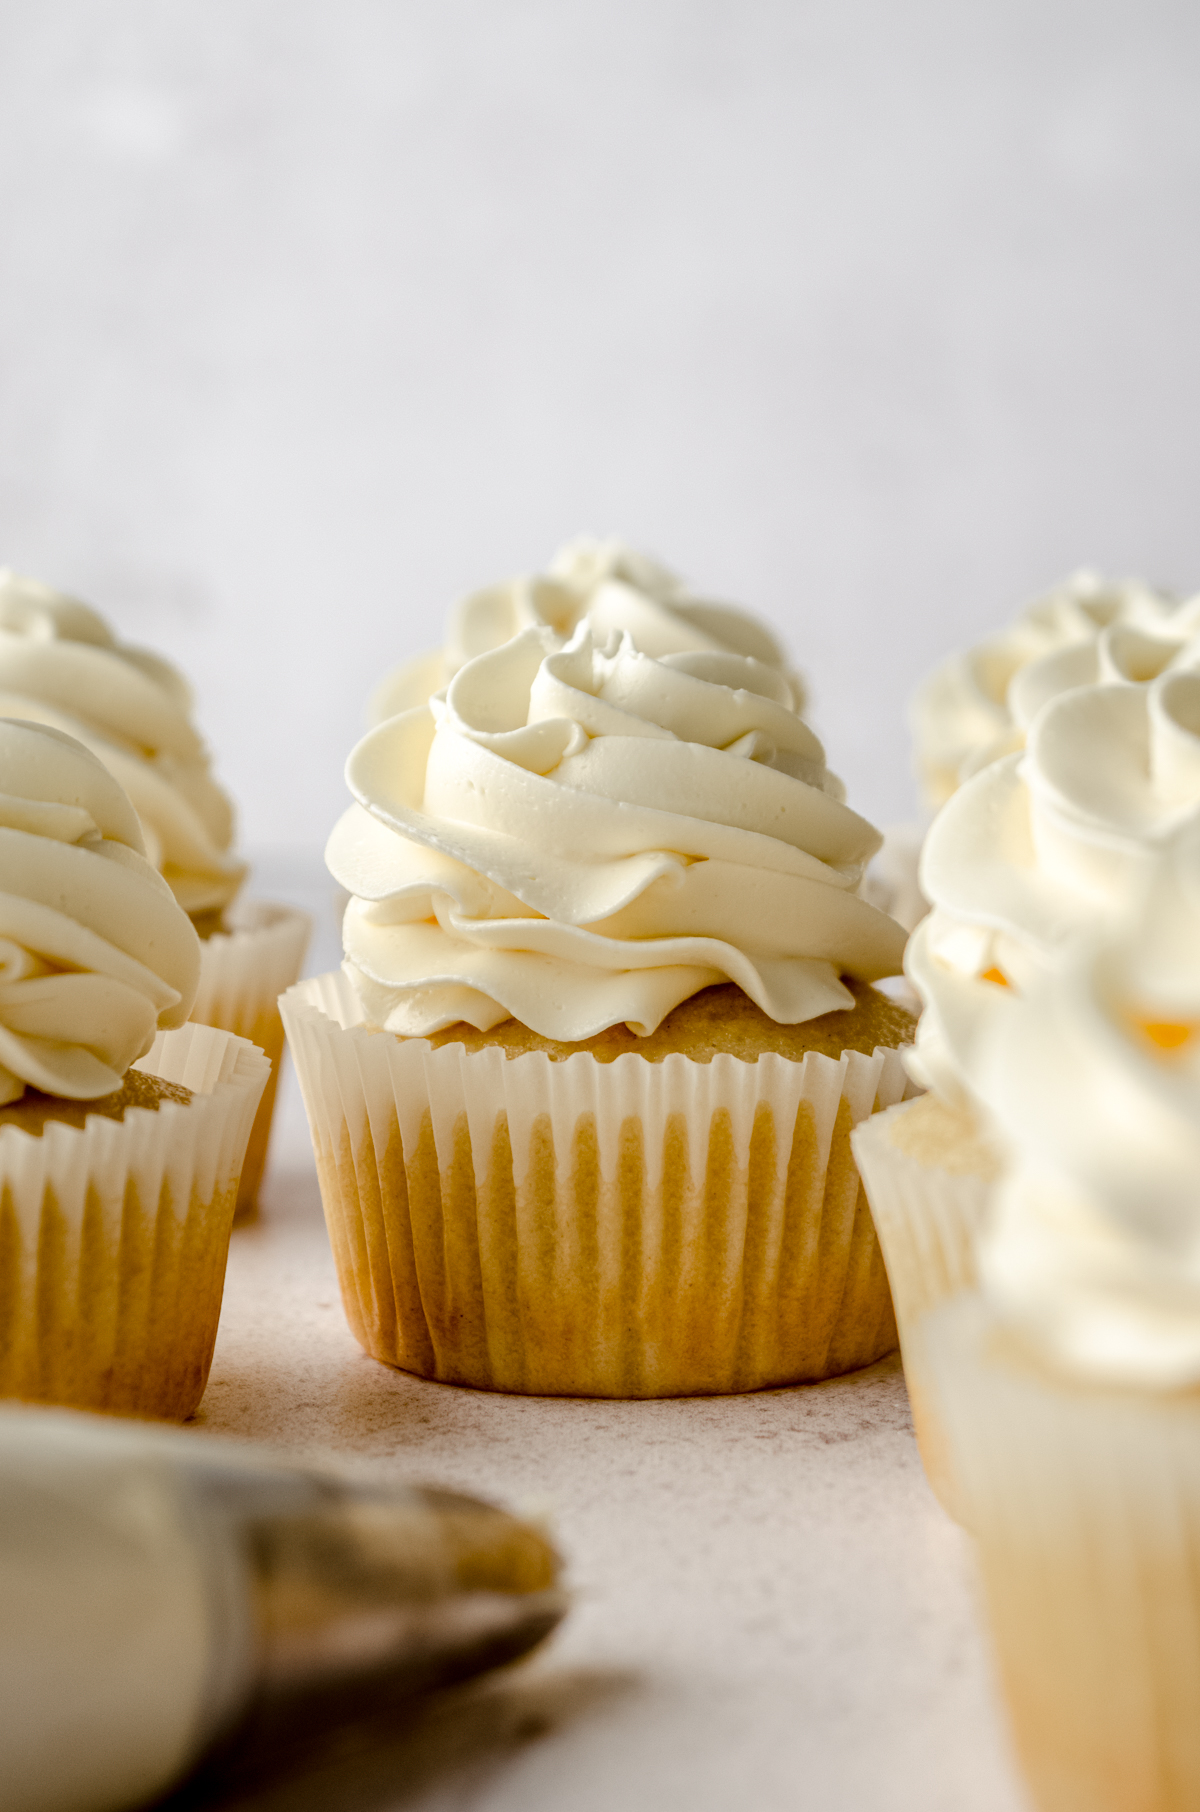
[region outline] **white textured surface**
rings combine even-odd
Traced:
[[[386,1812],[403,1807],[426,1812],[716,1812],[745,1807],[762,1812],[1021,1812],[975,1616],[967,1540],[936,1505],[921,1472],[896,1359],[839,1382],[741,1397],[634,1404],[502,1397],[423,1382],[375,1363],[355,1345],[342,1315],[294,1076],[288,1071],[260,1223],[234,1233],[222,1326],[199,1426],[345,1458],[389,1476],[412,1476],[551,1511],[578,1598],[567,1623],[541,1658],[492,1684],[291,1761],[229,1802],[259,1812]],[[319,909],[322,884],[296,873],[291,894]],[[327,961],[332,933],[327,916],[314,951],[314,968]],[[286,873],[263,872],[274,894],[288,892]]]
[[[1193,448],[1200,379],[1194,347],[1200,300],[1200,137],[1194,127],[1200,12],[1189,0],[812,0],[85,0],[0,0],[0,557],[93,597],[127,632],[172,652],[199,683],[201,715],[254,842],[317,840],[342,807],[341,765],[380,667],[435,640],[445,604],[472,584],[532,565],[577,529],[625,530],[710,587],[772,615],[813,677],[818,720],[855,803],[876,819],[909,815],[904,693],[948,646],[1003,618],[1029,592],[1082,561],[1200,584]]]

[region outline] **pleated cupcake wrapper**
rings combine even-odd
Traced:
[[[162,1101],[157,1110],[131,1109],[120,1122],[93,1115],[82,1128],[51,1122],[39,1138],[12,1126],[0,1127],[0,1396],[114,1412],[181,1419],[195,1411],[207,1381],[221,1304],[228,1241],[243,1155],[269,1070],[267,1059],[249,1042],[212,1028],[192,1024],[161,1034],[136,1068],[196,1091],[191,1104]]]
[[[1200,1794],[1200,1392],[1125,1391],[1095,1386],[1041,1368],[1009,1347],[977,1293],[947,1302],[923,1322],[920,1335],[939,1395],[978,1547],[987,1610],[1018,1754],[1042,1812],[1195,1812]]]
[[[311,932],[311,917],[294,907],[256,900],[239,902],[229,913],[234,929],[203,941],[200,986],[191,1016],[192,1021],[224,1029],[259,1045],[271,1062],[271,1071],[248,1142],[238,1199],[238,1214],[249,1214],[254,1209],[266,1157],[284,1041],[277,997],[298,979]]]
[[[918,1160],[893,1142],[896,1118],[916,1104],[904,1103],[856,1128],[852,1142],[886,1264],[896,1318],[914,1427],[927,1479],[947,1514],[964,1523],[967,1513],[954,1477],[952,1458],[928,1377],[923,1372],[920,1343],[914,1338],[920,1320],[938,1304],[976,1284],[975,1241],[993,1184],[981,1174],[954,1174]]]
[[[562,1061],[397,1038],[367,1027],[348,977],[338,973],[299,983],[280,1006],[306,1103],[343,1300],[352,1329],[366,1350],[386,1362],[444,1381],[529,1393],[629,1397],[728,1392],[828,1376],[869,1363],[896,1346],[895,1328],[882,1260],[848,1144],[853,1122],[902,1097],[907,1080],[896,1050],[789,1061],[770,1053],[752,1064],[721,1055],[706,1064],[676,1054],[657,1064],[628,1053],[605,1065],[583,1052]]]

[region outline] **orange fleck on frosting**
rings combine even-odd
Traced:
[[[1140,1030],[1159,1048],[1167,1051],[1180,1049],[1194,1037],[1197,1028],[1194,1024],[1182,1022],[1138,1020],[1137,1024]]]
[[[1000,968],[993,966],[982,973],[981,979],[1002,987],[1010,987],[1011,983]]]

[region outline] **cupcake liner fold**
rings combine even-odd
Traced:
[[[993,1178],[977,1173],[954,1173],[916,1159],[898,1146],[892,1137],[897,1119],[916,1104],[906,1102],[856,1127],[851,1143],[864,1184],[889,1277],[914,1428],[927,1480],[946,1512],[962,1523],[967,1511],[954,1476],[953,1460],[915,1333],[923,1317],[947,1299],[976,1284],[975,1242],[993,1186]]]
[[[1045,1369],[1009,1344],[976,1293],[945,1304],[923,1323],[920,1337],[939,1397],[977,1541],[988,1615],[1018,1754],[1041,1812],[1192,1812],[1200,1798],[1200,1391],[1158,1392],[1095,1386]]]
[[[269,1057],[271,1068],[247,1147],[237,1205],[238,1216],[253,1213],[265,1163],[284,1042],[277,997],[298,978],[311,932],[311,918],[297,908],[260,900],[237,902],[227,915],[232,930],[216,934],[203,942],[200,984],[191,1020],[229,1031],[256,1044]]]
[[[359,1343],[384,1362],[450,1382],[525,1393],[639,1397],[730,1392],[829,1376],[869,1363],[896,1346],[895,1327],[883,1264],[848,1142],[853,1123],[903,1095],[907,1080],[896,1050],[844,1054],[839,1062],[812,1052],[799,1064],[768,1053],[751,1064],[722,1055],[705,1064],[676,1053],[658,1064],[628,1053],[605,1065],[583,1052],[562,1061],[397,1038],[367,1026],[348,977],[336,972],[290,989],[280,1004],[306,1105],[346,1313]]]
[[[130,1108],[120,1122],[93,1115],[82,1128],[51,1122],[37,1138],[13,1126],[0,1127],[0,1396],[129,1414],[183,1419],[196,1409],[207,1381],[220,1310],[229,1235],[242,1159],[270,1065],[255,1046],[226,1032],[192,1023],[159,1034],[151,1051],[134,1067],[196,1091],[191,1104],[163,1101],[156,1110]]]

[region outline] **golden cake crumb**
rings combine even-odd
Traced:
[[[13,1125],[34,1136],[41,1136],[46,1125],[53,1122],[83,1128],[88,1116],[97,1115],[121,1122],[128,1108],[139,1108],[156,1111],[164,1100],[186,1105],[193,1099],[193,1090],[131,1068],[120,1090],[95,1099],[74,1100],[56,1096],[31,1088],[18,1100],[0,1108],[0,1126]]]
[[[796,1025],[777,1024],[734,983],[711,986],[690,997],[668,1014],[654,1032],[641,1038],[622,1023],[576,1043],[547,1039],[512,1018],[484,1033],[462,1022],[428,1036],[434,1048],[456,1042],[473,1051],[498,1047],[509,1058],[536,1052],[560,1062],[577,1053],[588,1053],[603,1063],[631,1051],[655,1063],[676,1052],[703,1063],[722,1053],[750,1062],[770,1051],[799,1062],[809,1050],[836,1058],[846,1049],[870,1055],[878,1046],[895,1047],[912,1042],[916,1021],[908,1011],[866,983],[844,977],[857,1002],[853,1008],[835,1011]]]

